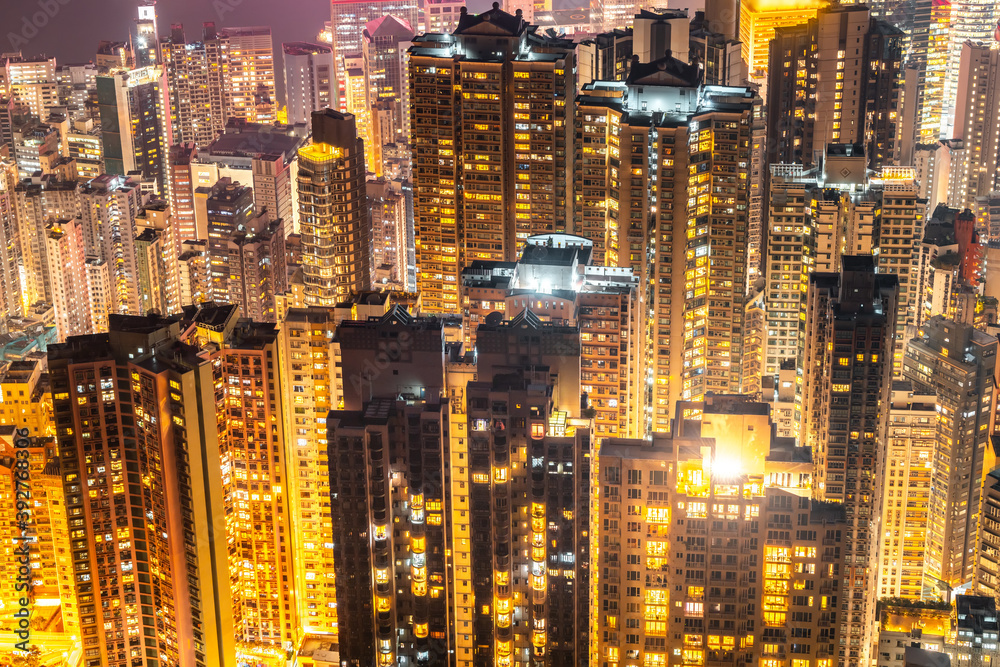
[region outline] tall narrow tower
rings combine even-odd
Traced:
[[[299,149],[298,184],[303,274],[306,302],[311,305],[335,305],[351,293],[368,289],[371,282],[372,245],[370,217],[365,184],[364,142],[358,137],[354,116],[327,109],[312,113],[313,144]]]
[[[495,2],[492,9],[478,15],[464,13],[452,35],[429,34],[416,37],[410,52],[410,116],[413,151],[417,281],[425,311],[449,313],[458,312],[458,285],[461,268],[476,259],[514,261],[529,236],[567,230],[572,202],[572,138],[574,79],[573,42],[536,33],[519,15],[507,14]]]

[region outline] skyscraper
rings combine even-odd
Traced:
[[[223,178],[206,193],[207,235],[211,267],[211,290],[212,300],[222,303],[242,303],[242,292],[238,283],[231,284],[234,272],[230,266],[229,247],[230,240],[235,233],[246,230],[253,215],[253,196],[251,188],[233,182],[228,178]]]
[[[882,483],[881,513],[882,521],[878,560],[878,597],[885,598],[923,599],[925,593],[925,551],[929,540],[931,488],[939,431],[934,394],[924,389],[916,389],[910,380],[893,381],[889,419],[891,423]]]
[[[228,27],[220,31],[220,37],[228,43],[228,79],[226,83],[229,88],[231,107],[230,116],[244,119],[248,122],[270,124],[277,119],[278,102],[276,98],[274,58],[270,27],[264,26],[248,27]],[[221,120],[226,123],[230,118],[226,117]]]
[[[995,44],[1000,12],[996,3],[989,0],[954,0],[951,4],[951,22],[949,35],[944,96],[946,101],[942,123],[942,139],[957,136],[953,129],[957,121],[955,114],[959,109],[957,105],[950,104],[952,100],[961,100],[962,85],[961,78],[961,63],[966,45],[971,42],[975,44]]]
[[[910,101],[916,102],[915,121],[916,133],[920,142],[925,144],[946,138],[944,125],[947,117],[945,92],[950,52],[952,9],[952,3],[938,2],[934,0],[918,0],[914,5],[907,57],[907,81],[912,85]]]
[[[641,437],[647,432],[645,351],[642,341],[646,326],[639,300],[641,289],[638,278],[630,268],[595,266],[593,262],[593,243],[565,233],[530,237],[517,263],[477,260],[464,269],[461,276],[464,340],[467,350],[476,346],[478,325],[498,317],[511,318],[527,311],[544,321],[581,328],[581,384],[588,408],[593,409],[595,437]]]
[[[748,77],[764,82],[769,86],[768,79],[769,59],[775,66],[778,60],[770,58],[768,47],[775,35],[777,29],[804,24],[816,17],[818,11],[827,4],[824,0],[757,0],[739,3],[739,40],[742,44],[742,57],[748,68]]]
[[[747,281],[752,142],[759,137],[752,122],[759,98],[747,87],[701,86],[698,68],[668,56],[646,64],[634,59],[626,82],[597,82],[587,85],[577,102],[576,185],[575,232],[594,242],[595,263],[631,267],[647,290],[644,298],[650,310],[646,337],[649,378],[652,384],[652,429],[667,433],[677,400],[698,400],[708,392],[739,393],[742,377],[744,303]]]
[[[105,75],[99,75],[96,82],[98,102],[101,119],[101,135],[105,173],[116,175],[126,175],[136,171],[141,172],[144,180],[152,181],[160,195],[169,195],[169,148],[174,142],[170,95],[174,90],[169,87],[166,72],[159,66],[154,65],[139,69],[111,71]]]
[[[767,242],[768,254],[765,272],[766,351],[763,371],[766,376],[776,376],[783,361],[793,359],[797,368],[802,366],[806,331],[800,316],[805,310],[809,277],[815,268],[816,234],[814,218],[817,205],[816,198],[822,196],[815,183],[803,178],[802,170],[794,165],[771,165]]]
[[[312,144],[298,150],[298,183],[300,220],[302,240],[302,262],[305,297],[308,304],[332,306],[354,292],[368,289],[371,283],[372,246],[369,210],[365,186],[364,142],[358,137],[354,116],[328,109],[312,113]]]
[[[217,31],[214,23],[204,23],[201,41],[188,42],[181,24],[172,25],[170,35],[161,39],[161,51],[164,69],[169,83],[170,111],[177,142],[194,142],[199,147],[211,143],[224,129],[229,116],[233,114],[233,107],[229,51],[229,39]]]
[[[923,324],[917,336],[908,342],[903,360],[903,376],[922,392],[936,394],[938,433],[935,443],[925,554],[925,573],[928,585],[940,595],[973,579],[975,572],[975,544],[980,508],[984,464],[988,444],[997,340],[968,325],[934,317]]]
[[[334,106],[336,102],[336,95],[332,51],[329,46],[302,42],[282,43],[287,122],[291,124],[302,123],[309,123],[313,112]]]
[[[514,260],[529,235],[565,231],[570,223],[572,192],[573,53],[571,41],[539,35],[519,17],[504,13],[495,2],[494,8],[476,16],[465,13],[452,35],[429,34],[416,37],[410,52],[411,139],[413,147],[417,283],[426,312],[453,313],[458,311],[458,282],[460,270],[473,259]]]
[[[132,35],[132,49],[135,60],[135,67],[140,68],[158,64],[160,60],[158,31],[156,20],[156,0],[143,0],[138,7],[138,15],[135,20]]]
[[[977,540],[978,550],[976,556],[976,570],[973,590],[982,595],[992,595],[1000,586],[1000,469],[996,469],[984,475],[983,503]]]
[[[840,624],[839,664],[855,667],[867,664],[875,621],[876,566],[881,528],[879,503],[886,460],[881,443],[885,442],[892,375],[891,355],[898,288],[897,276],[877,274],[872,256],[843,256],[840,274],[814,273],[810,279],[806,320],[806,363],[804,374],[803,434],[799,441],[814,451],[816,497],[843,504],[847,519],[843,600]]]
[[[46,253],[52,301],[58,340],[65,341],[67,337],[96,332],[88,299],[81,297],[90,293],[88,283],[83,226],[79,219],[53,221],[46,226]]]
[[[299,587],[296,602],[300,623],[304,633],[335,637],[337,630],[337,609],[333,547],[329,486],[330,482],[327,431],[327,416],[331,410],[343,408],[344,378],[339,340],[335,338],[337,325],[344,319],[366,319],[384,316],[389,305],[388,293],[365,293],[339,307],[290,308],[283,316],[279,329],[279,362],[282,369],[282,393],[287,398],[283,420],[286,436],[286,461],[296,472],[287,479],[293,530],[292,540],[293,564]]]
[[[20,315],[24,312],[28,286],[22,284],[21,276],[23,257],[22,245],[26,241],[19,236],[21,227],[16,208],[17,198],[15,190],[18,182],[16,162],[10,158],[8,149],[0,145],[0,315],[3,319]]]
[[[600,502],[593,518],[591,664],[606,665],[762,664],[785,655],[806,654],[820,666],[833,667],[841,639],[840,608],[846,564],[844,552],[849,535],[843,507],[810,498],[812,470],[810,453],[786,439],[776,438],[766,405],[720,394],[696,405],[680,402],[673,434],[655,434],[652,441],[604,439],[592,468],[592,488],[600,491]],[[683,421],[684,411],[702,413],[701,421]]]
[[[524,659],[576,665],[585,660],[589,638],[590,434],[579,417],[579,328],[542,323],[528,311],[510,320],[481,324],[478,334],[478,358],[446,360],[442,323],[436,319],[414,319],[397,307],[378,320],[342,323],[338,330],[344,362],[346,410],[329,413],[332,507],[340,621],[340,656],[349,664],[438,664],[453,650],[457,665],[489,665]],[[359,456],[371,472],[358,475]]]
[[[230,664],[236,657],[236,641],[279,645],[292,639],[293,613],[281,602],[289,587],[288,519],[282,488],[285,474],[277,448],[282,438],[280,422],[271,419],[281,411],[274,351],[274,327],[237,320],[235,307],[192,307],[180,318],[110,316],[110,332],[75,338],[48,350],[55,416],[57,431],[80,614],[84,664],[89,667],[153,665],[187,656],[195,664]]]
[[[978,196],[988,195],[1000,188],[1000,137],[996,130],[1000,120],[1000,49],[996,43],[988,44],[968,42],[961,45],[957,86],[953,137],[962,139],[961,161],[952,167],[955,172],[950,176],[955,184],[949,204],[958,208],[971,207]]]
[[[414,28],[401,19],[390,15],[373,20],[366,24],[362,34],[362,49],[368,86],[369,105],[377,109],[385,109],[392,114],[391,133],[379,133],[371,138],[380,145],[399,142],[407,143],[410,132],[408,70],[406,59],[406,51],[414,38]],[[371,165],[377,174],[381,172],[381,165]],[[378,128],[374,122],[371,127]]]
[[[349,58],[360,55],[363,51],[362,33],[367,23],[385,16],[392,15],[401,19],[414,28],[419,25],[420,11],[417,0],[372,0],[365,2],[357,0],[331,0],[331,29],[332,45],[336,82],[336,104],[330,104],[334,108],[341,111],[346,111],[347,93],[345,85],[347,67],[346,62]]]
[[[46,226],[52,219],[73,219],[79,214],[79,201],[76,182],[60,181],[47,175],[20,182],[14,189],[15,206],[18,228],[18,237],[24,270],[22,301],[27,308],[38,302],[51,303],[51,286],[47,257]]]
[[[82,231],[86,255],[100,258],[107,263],[111,290],[108,296],[112,313],[140,315],[139,305],[140,301],[136,257],[135,237],[138,233],[136,219],[142,207],[148,200],[148,195],[144,195],[138,182],[119,176],[102,175],[79,189],[79,209],[83,226]]]
[[[862,144],[872,169],[896,164],[896,140],[900,98],[899,74],[902,60],[903,33],[885,22],[872,18],[864,5],[844,5],[821,10],[806,23],[777,28],[770,44],[770,69],[768,75],[768,158],[770,163],[818,164],[827,144]]]

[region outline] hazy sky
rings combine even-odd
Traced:
[[[138,0],[0,0],[0,53],[20,50],[27,57],[43,54],[56,57],[61,64],[92,61],[100,40],[123,40],[127,38],[133,19],[137,14]],[[330,16],[329,0],[157,0],[158,29],[161,36],[169,33],[170,24],[183,23],[188,39],[198,39],[202,23],[212,21],[219,27],[263,25],[271,27],[275,53],[276,82],[279,100],[284,100],[280,44],[292,41],[313,41]],[[481,11],[490,6],[492,0],[469,0],[470,11]]]
[[[21,51],[27,56],[43,54],[56,57],[59,63],[85,62],[92,60],[99,40],[126,40],[138,3],[134,0],[0,0],[0,52]],[[158,28],[161,35],[167,34],[172,23],[182,23],[189,38],[198,38],[203,22],[214,21],[218,27],[234,26],[267,25],[271,27],[276,56],[276,81],[281,98],[281,76],[280,43],[291,41],[313,41],[330,15],[328,0],[159,0],[157,4]]]

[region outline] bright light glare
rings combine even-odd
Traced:
[[[725,457],[723,458],[716,457],[713,462],[712,467],[712,473],[714,477],[720,480],[732,480],[740,477],[743,473],[741,463],[739,459]]]

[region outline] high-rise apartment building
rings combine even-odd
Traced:
[[[93,118],[76,119],[71,129],[67,134],[66,139],[68,157],[75,162],[79,180],[84,181],[95,178],[105,172],[103,156],[103,147],[100,126],[95,124]],[[96,96],[96,80],[94,90]]]
[[[878,597],[885,598],[923,599],[925,594],[924,555],[928,539],[932,478],[939,432],[934,394],[924,389],[915,389],[911,380],[893,381],[881,503],[882,525],[878,558]]]
[[[43,375],[44,365],[40,360],[31,359],[20,361],[10,361],[0,379],[0,390],[4,399],[0,405],[0,423],[11,425],[28,430],[29,437],[42,438],[51,438],[54,434],[54,424],[52,416],[52,398],[47,375]]]
[[[287,122],[291,124],[302,123],[309,123],[313,112],[334,106],[336,102],[336,95],[332,49],[325,45],[300,42],[282,44]]]
[[[509,319],[527,311],[540,320],[568,326],[579,326],[581,330],[581,383],[588,407],[593,409],[595,437],[643,437],[647,429],[646,398],[646,376],[643,372],[645,319],[639,307],[639,278],[629,268],[593,266],[593,244],[586,239],[565,234],[530,237],[517,263],[476,261],[462,271],[460,289],[463,312],[463,332],[466,349],[473,349],[477,343],[476,329],[481,323],[500,318]]]
[[[29,437],[25,450],[15,449],[14,444],[19,437],[15,429],[24,427],[21,421],[12,419],[4,422],[4,433],[0,440],[0,491],[5,501],[0,509],[6,560],[0,567],[0,615],[5,623],[16,626],[19,620],[13,615],[22,608],[22,599],[29,599],[33,618],[60,624],[67,638],[79,632],[73,568],[58,457],[52,437]],[[28,511],[19,510],[16,501],[18,495],[23,499],[26,492],[30,494],[31,502]],[[27,469],[20,466],[18,452],[27,451]],[[27,557],[28,573],[20,572],[22,553]],[[28,372],[23,367],[13,374]],[[27,542],[19,541],[26,536]]]
[[[171,222],[168,228],[165,241],[166,287],[168,306],[168,312],[179,312],[180,308],[191,303],[182,301],[180,297],[178,257],[182,254],[181,246],[184,240],[207,239],[207,230],[198,232],[195,209],[195,190],[204,185],[199,182],[194,168],[197,154],[197,147],[192,141],[171,146],[169,155],[170,203]]]
[[[592,599],[591,663],[607,667],[630,665],[736,665],[765,664],[798,654],[823,667],[835,666],[842,635],[840,620],[849,526],[842,507],[810,498],[812,467],[808,450],[775,436],[766,405],[731,396],[714,396],[699,404],[679,403],[675,432],[654,435],[652,441],[609,439],[602,443],[592,469],[595,498],[592,523]],[[683,422],[683,411],[701,412],[701,422]]]
[[[221,303],[241,303],[242,291],[232,278],[236,276],[230,266],[229,243],[234,234],[248,228],[253,217],[253,196],[251,188],[233,182],[228,178],[223,178],[206,193],[206,208],[207,236],[211,267],[211,290],[212,300]]]
[[[149,198],[142,191],[138,182],[119,176],[103,175],[79,188],[79,209],[82,221],[85,252],[88,256],[95,256],[107,263],[111,289],[110,299],[111,311],[120,314],[140,315],[135,239],[138,233],[136,218]]]
[[[346,410],[330,413],[331,490],[340,623],[340,657],[349,664],[436,664],[453,651],[456,664],[472,666],[530,660],[580,665],[588,649],[590,433],[579,420],[579,328],[543,324],[527,311],[507,322],[487,323],[478,328],[478,357],[445,362],[446,345],[440,319],[414,319],[397,307],[378,320],[342,323],[338,331],[344,362]],[[357,457],[369,465],[359,479]],[[379,397],[403,396],[402,402]]]
[[[169,85],[170,111],[176,140],[180,142],[192,142],[199,146],[207,145],[223,132],[227,121],[233,110],[229,49],[229,42],[225,35],[216,30],[215,23],[204,23],[201,41],[188,42],[181,24],[172,25],[170,35],[162,38],[160,43],[163,65]]]
[[[626,83],[596,82],[585,87],[577,102],[576,181],[574,230],[594,243],[595,263],[631,267],[648,289],[644,297],[650,308],[647,358],[652,391],[652,429],[667,433],[676,400],[698,400],[708,392],[739,393],[742,378],[744,304],[747,284],[752,143],[758,136],[753,121],[757,99],[749,88],[700,85],[699,69],[669,56],[650,63],[633,62]]]
[[[995,42],[991,44],[966,42],[961,46],[953,137],[962,139],[961,161],[953,167],[952,179],[955,183],[949,205],[961,208],[973,206],[977,197],[986,195],[1000,188],[998,169],[1000,165],[1000,135],[996,132],[1000,119],[1000,50]]]
[[[896,141],[900,99],[900,72],[904,33],[883,21],[871,18],[865,5],[843,5],[821,10],[806,23],[778,28],[770,45],[770,69],[768,75],[768,157],[770,163],[818,165],[828,144],[862,144],[872,169],[897,164]]]
[[[696,11],[690,26],[690,44],[689,59],[699,58],[704,67],[704,81],[709,84],[738,86],[746,81],[746,64],[742,61],[741,43],[736,40],[737,21],[733,3],[723,2],[721,12],[717,10],[712,14],[711,2],[706,7],[706,12]]]
[[[973,591],[981,595],[995,595],[1000,588],[1000,469],[996,469],[983,476],[983,499],[977,538],[976,566]]]
[[[194,171],[201,186],[212,186],[219,178],[226,177],[253,186],[255,211],[259,214],[265,212],[272,220],[280,218],[287,222],[286,233],[292,233],[297,222],[295,180],[297,149],[305,144],[309,131],[308,126],[294,125],[250,123],[241,118],[231,118],[226,124],[225,131],[210,144],[199,149],[195,157]]]
[[[514,261],[528,236],[568,230],[572,204],[572,139],[574,83],[574,50],[570,41],[540,35],[519,17],[505,13],[496,5],[480,15],[464,14],[452,35],[430,34],[417,36],[409,53],[410,106],[416,246],[417,283],[425,312],[456,313],[459,309],[458,284],[460,269],[477,259]]]
[[[373,0],[366,2],[355,0],[331,0],[331,32],[335,79],[336,83],[335,96],[336,104],[330,104],[335,110],[346,111],[347,94],[346,85],[347,59],[363,54],[363,30],[368,22],[390,15],[400,18],[415,30],[420,24],[420,8],[417,0]]]
[[[88,299],[80,296],[90,294],[87,271],[83,225],[79,219],[67,220],[55,220],[46,226],[46,255],[53,309],[58,341],[65,341],[67,337],[95,333],[92,311]]]
[[[404,20],[392,15],[372,20],[365,25],[362,35],[362,49],[364,66],[367,79],[368,99],[369,106],[391,113],[391,132],[373,134],[372,140],[379,142],[378,146],[399,142],[407,143],[410,132],[410,113],[408,75],[406,52],[414,38],[414,28]],[[372,165],[373,170],[380,174],[381,165]],[[373,123],[373,129],[379,126]]]
[[[924,224],[925,202],[919,198],[919,188],[912,169],[899,167],[883,167],[878,178],[872,180],[872,195],[880,207],[874,230],[872,251],[875,256],[877,270],[880,274],[895,275],[898,280],[897,316],[894,346],[892,350],[894,374],[898,376],[902,367],[903,348],[906,340],[907,327],[916,324],[919,301],[919,245]]]
[[[390,181],[384,179],[368,180],[366,184],[372,223],[373,257],[373,285],[377,288],[388,285],[406,289],[408,281],[408,249],[413,243],[412,228],[409,222],[407,199],[400,181]]]
[[[167,73],[159,66],[149,66],[144,68],[113,70],[98,76],[96,82],[98,105],[101,118],[101,137],[103,149],[104,172],[114,175],[127,175],[136,171],[141,172],[143,179],[154,183],[157,191],[164,196],[169,193],[169,151],[174,142],[174,115],[171,111],[170,95],[175,91],[169,87]]]
[[[959,137],[953,130],[957,122],[956,114],[959,110],[959,104],[951,104],[951,100],[961,100],[962,85],[961,76],[963,53],[968,43],[989,45],[995,43],[1000,13],[996,3],[989,0],[955,0],[951,5],[951,12],[946,71],[946,79],[944,83],[944,97],[946,101],[942,123],[942,137]]]
[[[291,585],[288,514],[283,489],[285,473],[279,450],[282,441],[274,327],[236,319],[238,308],[213,306],[188,308],[182,318],[110,316],[110,332],[75,338],[49,349],[49,367],[79,606],[84,665],[156,665],[184,658],[194,665],[231,665],[236,659],[236,643],[281,645],[294,639],[294,614],[284,599]]]
[[[461,14],[461,9],[466,4],[461,0],[425,0],[422,7],[423,15],[422,33],[451,33],[457,25]]]
[[[840,274],[814,273],[810,278],[806,324],[803,430],[800,442],[813,450],[816,476],[815,497],[843,504],[847,522],[846,564],[843,574],[846,585],[837,598],[841,602],[839,664],[854,667],[868,663],[875,618],[876,566],[881,533],[880,506],[885,457],[881,443],[885,442],[891,394],[892,352],[898,282],[896,276],[877,273],[872,256],[843,256]]]
[[[264,26],[248,27],[228,27],[220,31],[220,37],[228,43],[228,79],[226,83],[229,88],[231,108],[229,116],[244,119],[249,122],[269,124],[276,121],[278,106],[275,89],[275,74],[273,50],[270,27]],[[230,118],[226,117],[221,120],[226,123]]]
[[[284,313],[279,330],[279,359],[282,370],[282,394],[287,398],[283,420],[286,437],[286,458],[292,471],[287,480],[293,530],[293,564],[299,587],[296,603],[303,633],[335,636],[337,631],[337,607],[333,558],[332,527],[330,510],[327,417],[329,411],[343,408],[344,381],[339,342],[335,337],[337,325],[344,319],[364,320],[385,315],[389,303],[388,294],[368,292],[337,307],[293,308]]]
[[[903,376],[912,382],[915,389],[935,394],[938,417],[938,435],[934,452],[934,464],[928,509],[927,539],[925,549],[925,574],[932,589],[942,596],[949,590],[973,580],[975,570],[975,546],[979,517],[985,456],[988,444],[997,340],[968,325],[934,317],[923,324],[917,336],[908,342],[903,360]]]
[[[632,61],[634,36],[634,27],[600,33],[577,43],[577,80],[578,92],[587,84],[596,81],[624,81],[628,73],[628,69]]]
[[[263,216],[256,216],[250,220],[247,228],[232,235],[228,243],[230,273],[229,288],[229,302],[240,305],[242,311],[256,321],[265,322],[276,322],[278,315],[278,296],[288,290],[286,237],[281,220],[270,220]]]
[[[302,266],[305,297],[308,304],[331,306],[343,300],[350,294],[368,289],[371,283],[372,244],[370,215],[365,186],[364,145],[357,132],[354,116],[327,109],[312,115],[312,143],[298,150],[298,176],[299,208],[302,244]]]
[[[798,368],[802,366],[806,331],[800,315],[805,309],[809,278],[815,267],[816,241],[815,217],[816,197],[820,195],[817,186],[803,178],[801,169],[793,165],[771,165],[767,241],[768,253],[765,270],[765,295],[766,339],[764,375],[777,376],[782,361],[793,360]]]
[[[138,14],[135,20],[131,36],[133,57],[135,58],[135,66],[139,68],[154,65],[160,62],[158,30],[156,20],[155,0],[142,0],[138,7]]]
[[[22,284],[23,249],[21,245],[27,241],[20,236],[22,224],[18,217],[16,188],[18,183],[18,175],[16,163],[9,155],[9,149],[0,145],[0,316],[3,320],[22,314],[26,308],[27,286]]]
[[[911,102],[917,102],[914,114],[915,131],[920,143],[926,144],[946,138],[944,125],[948,114],[945,108],[951,104],[945,97],[945,91],[950,53],[952,12],[954,5],[927,0],[920,0],[914,4],[907,57],[907,72],[908,96]]]
[[[13,57],[5,57],[5,71],[2,76],[5,80],[6,93],[28,108],[33,116],[43,120],[48,117],[50,108],[59,105],[56,71],[56,59],[42,56],[27,58],[19,56]]]
[[[776,30],[792,26],[798,26],[816,18],[817,14],[827,3],[823,0],[755,0],[750,2],[739,2],[739,33],[738,38],[742,45],[742,58],[748,69],[748,74],[751,79],[760,81],[770,86],[768,76],[769,66],[775,66],[779,63],[769,55],[769,46],[776,35]]]
[[[55,219],[74,219],[79,213],[79,199],[77,195],[77,183],[60,181],[52,177],[42,176],[20,182],[14,189],[15,208],[18,228],[18,238],[24,275],[22,302],[26,308],[38,302],[51,303],[51,288],[47,257],[46,224]]]

